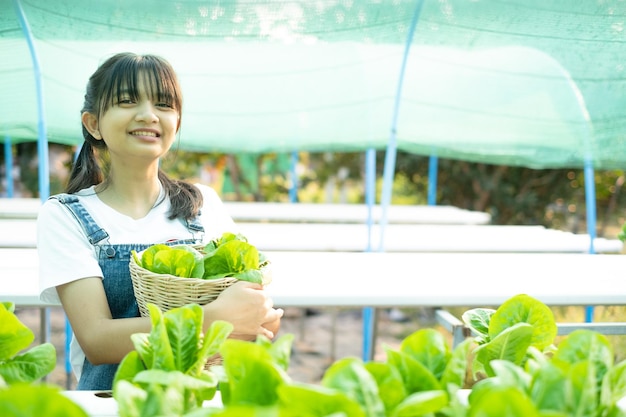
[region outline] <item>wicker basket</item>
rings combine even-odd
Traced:
[[[166,311],[192,303],[203,305],[214,301],[222,291],[238,280],[231,277],[209,280],[194,278],[183,278],[172,275],[155,273],[137,265],[132,256],[129,266],[135,296],[142,317],[149,317],[148,303],[154,304],[162,311]]]
[[[129,267],[133,288],[141,316],[149,318],[148,303],[153,304],[165,311],[192,303],[203,305],[214,301],[222,291],[237,281],[237,278],[230,277],[215,279],[183,278],[168,274],[158,274],[139,266],[135,261],[135,257],[131,256]],[[267,285],[271,280],[269,266],[264,266],[262,270],[264,275],[263,284]]]

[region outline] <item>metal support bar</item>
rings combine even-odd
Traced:
[[[582,329],[594,331],[606,335],[626,335],[626,322],[614,322],[606,323],[594,322],[590,323],[586,322],[587,323],[558,323],[558,335],[567,335],[577,330],[582,330]]]
[[[471,336],[471,332],[469,328],[460,320],[452,314],[446,310],[440,309],[435,310],[437,322],[441,325],[453,335],[453,347],[455,347],[468,337]]]
[[[626,335],[626,322],[587,322],[583,323],[557,323],[557,335],[568,335],[577,330],[588,330],[607,335]],[[448,311],[443,309],[435,310],[437,322],[453,335],[453,348],[464,340],[472,335],[470,329],[460,320]]]

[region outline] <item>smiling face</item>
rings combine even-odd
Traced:
[[[174,141],[179,122],[179,114],[171,97],[159,92],[154,82],[149,79],[145,74],[139,74],[136,86],[132,87],[123,85],[114,97],[112,102],[98,120],[99,131],[102,140],[104,140],[111,155],[158,158],[164,155],[169,149]]]
[[[167,152],[175,139],[180,123],[182,100],[179,83],[173,70],[167,62],[155,56],[140,56],[129,54],[123,54],[100,68],[92,77],[88,86],[82,120],[87,133],[85,138],[98,148],[107,148],[112,158],[118,157],[129,158],[159,158]]]

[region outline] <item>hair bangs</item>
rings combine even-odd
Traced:
[[[108,91],[103,91],[100,109],[100,114],[104,113],[107,109],[124,98],[139,100],[140,91],[142,87],[150,99],[155,102],[163,102],[169,104],[180,113],[182,112],[182,100],[179,83],[176,75],[168,63],[160,58],[152,55],[137,56],[133,55],[128,55],[118,61],[109,73],[110,80],[102,85],[109,85]],[[141,76],[143,80],[143,85],[139,85]]]

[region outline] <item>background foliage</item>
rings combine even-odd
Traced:
[[[297,197],[289,196],[293,181],[291,172],[292,154],[253,154],[231,155],[215,153],[200,153],[172,150],[162,165],[172,176],[208,183],[216,188],[226,200],[277,201],[326,202],[363,203],[365,199],[365,153],[299,153],[295,171],[297,177]],[[478,163],[440,158],[438,162],[437,203],[491,213],[493,224],[543,225],[547,227],[585,233],[586,206],[585,201],[584,172],[580,169],[535,169]],[[399,152],[397,156],[392,203],[397,204],[427,204],[429,157]],[[622,192],[624,177],[624,170],[595,171],[596,197],[599,236],[611,235],[610,229],[624,222],[626,198]],[[38,196],[36,143],[24,143],[15,146],[14,164],[19,167],[20,185],[26,195]],[[71,165],[72,147],[62,145],[68,155],[62,167],[57,167],[51,174],[51,193],[62,192],[65,176]],[[380,198],[385,152],[376,152],[377,202]],[[4,166],[4,155],[1,155],[0,165]],[[0,193],[7,191],[4,183]]]

